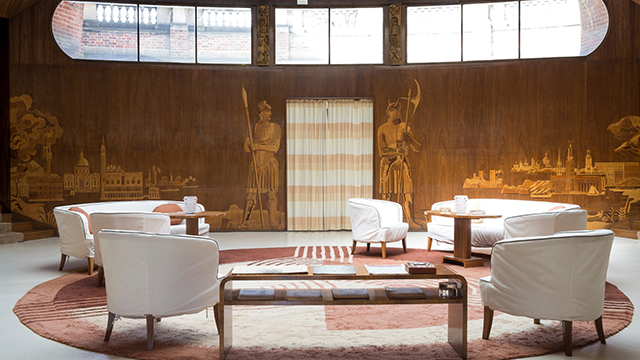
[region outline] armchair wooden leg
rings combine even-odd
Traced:
[[[105,336],[104,341],[109,341],[113,328],[115,320],[115,314],[110,312],[108,314],[108,321],[107,328]]]
[[[216,303],[213,308],[214,313],[214,317],[219,335],[221,335],[220,316],[219,310],[220,311],[219,303]]]
[[[370,247],[371,243],[367,243],[367,252],[371,251],[370,250]]]
[[[145,317],[146,317],[147,327],[147,350],[153,350],[154,344],[154,324],[155,320],[153,315],[146,314]]]
[[[427,246],[427,251],[429,252],[431,250],[432,242],[432,238],[428,237],[427,240],[428,241]]]
[[[402,242],[404,253],[407,253],[406,242],[406,238],[404,238],[403,237]]]
[[[88,263],[88,274],[89,276],[93,275],[94,267],[94,258],[89,258],[87,259]]]
[[[104,285],[104,268],[101,266],[98,267],[97,283],[97,287],[100,287]]]
[[[66,261],[69,255],[61,254],[61,260],[60,262],[59,271],[62,271]]]
[[[564,342],[565,350],[565,355],[568,356],[572,356],[572,321],[562,321],[563,333]]]
[[[353,240],[351,255],[354,255],[355,254],[356,244],[356,240]]]
[[[599,339],[602,344],[606,344],[606,342],[603,329],[602,316],[599,317],[599,318],[594,321],[596,329]]]
[[[382,254],[382,258],[385,259],[386,257],[386,243],[384,242],[382,242],[381,245]]]
[[[540,319],[534,319],[533,322],[535,324],[540,324]]]
[[[486,305],[484,308],[483,330],[482,338],[484,339],[488,339],[489,337],[492,326],[493,317],[494,311],[488,307]]]

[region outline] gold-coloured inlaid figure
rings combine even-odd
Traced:
[[[386,111],[387,121],[377,129],[378,143],[378,153],[381,158],[380,169],[380,192],[383,200],[394,200],[401,204],[407,221],[411,225],[415,224],[413,213],[413,191],[411,167],[407,156],[412,152],[417,152],[421,146],[412,129],[410,122],[420,102],[420,88],[418,82],[414,80],[417,87],[417,94],[412,98],[410,89],[408,98],[401,98],[395,102],[389,104]],[[407,106],[403,115],[401,109],[401,100],[407,100]]]
[[[249,125],[249,132],[244,144],[244,151],[252,153],[252,161],[250,165],[247,186],[247,197],[244,211],[242,227],[246,228],[256,205],[259,205],[259,212],[262,229],[266,228],[263,216],[262,194],[267,194],[267,206],[269,217],[269,227],[273,229],[278,228],[277,213],[277,193],[279,186],[279,165],[276,155],[280,147],[281,129],[278,124],[271,122],[272,112],[270,106],[265,99],[257,105],[259,118],[252,131],[248,109],[246,93],[243,87],[243,97]]]

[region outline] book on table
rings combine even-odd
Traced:
[[[285,265],[281,266],[234,266],[231,274],[238,275],[244,275],[267,274],[308,274],[308,270],[307,266],[303,265]]]
[[[385,292],[386,290],[387,296],[391,299],[419,299],[427,297],[420,287],[385,287]]]
[[[323,298],[321,290],[316,289],[314,290],[287,290],[287,300],[323,300]]]
[[[316,275],[328,274],[351,275],[355,275],[356,271],[354,266],[346,266],[339,265],[335,266],[313,266],[313,274]]]
[[[408,274],[403,265],[364,265],[369,275],[388,274],[386,275],[401,274]]]
[[[238,300],[275,300],[275,289],[240,289],[238,296]]]
[[[436,268],[432,263],[428,262],[409,262],[405,264],[405,266],[406,271],[410,274],[435,274],[436,272]]]
[[[369,294],[366,288],[333,288],[332,293],[334,300],[347,299],[369,299]]]

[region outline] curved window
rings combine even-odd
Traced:
[[[109,60],[116,61],[137,61],[138,57],[137,16],[137,4],[104,4],[67,1],[62,1],[55,10],[52,21],[52,30],[55,40],[63,51],[73,59]]]
[[[586,56],[595,50],[604,39],[608,28],[609,20],[607,9],[601,0],[522,0],[521,5],[521,58],[531,58],[573,56]]]
[[[465,61],[587,56],[599,46],[605,38],[609,25],[609,15],[603,0],[523,0],[517,1],[441,6],[409,6],[407,10],[407,63],[420,63],[460,61],[460,57]],[[462,32],[461,41],[459,39],[460,28]]]
[[[52,20],[52,33],[57,43],[63,52],[73,59],[122,61],[189,63],[251,64],[251,8],[224,8],[181,6],[173,6],[103,3],[76,1],[61,1],[54,12]]]
[[[427,63],[588,56],[603,42],[609,28],[609,15],[603,0],[522,0],[450,5],[407,6],[406,35],[407,63]],[[178,63],[226,64],[251,64],[252,50],[252,9],[245,8],[153,5],[128,3],[105,3],[63,0],[57,6],[52,18],[52,33],[61,50],[73,59]],[[275,64],[383,64],[383,8],[275,8]]]

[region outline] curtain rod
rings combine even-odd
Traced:
[[[373,96],[369,97],[288,97],[284,99],[286,100],[374,100]]]

